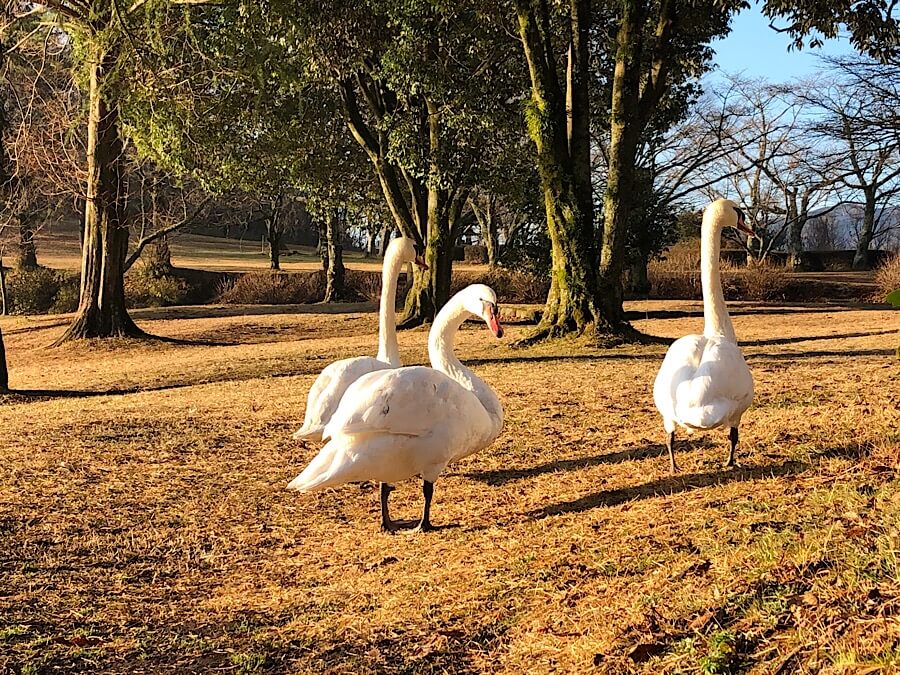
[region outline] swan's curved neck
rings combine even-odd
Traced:
[[[396,319],[395,315],[396,293],[399,274],[403,264],[400,248],[391,247],[384,261],[382,272],[382,290],[380,299],[379,318],[379,347],[376,359],[388,363],[395,368],[401,366],[396,330]]]
[[[721,229],[717,222],[719,215],[718,210],[708,210],[704,214],[701,233],[701,279],[704,308],[704,333],[706,337],[722,336],[731,341],[736,342],[734,330],[726,306],[722,286],[719,266],[721,242]]]
[[[473,315],[464,308],[462,300],[457,297],[451,299],[438,314],[435,319],[429,334],[429,356],[432,367],[442,372],[458,382],[467,389],[473,392],[485,408],[494,424],[492,438],[499,434],[502,428],[503,413],[500,401],[488,385],[458,360],[453,351],[455,335],[464,321]]]

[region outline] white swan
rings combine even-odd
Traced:
[[[663,418],[672,473],[677,471],[673,448],[676,424],[690,430],[726,427],[730,428],[730,447],[727,466],[734,467],[734,454],[738,439],[738,428],[741,417],[750,405],[753,397],[753,379],[736,340],[723,295],[719,267],[721,233],[724,227],[734,227],[752,235],[752,230],[745,224],[743,212],[730,200],[720,199],[709,204],[704,212],[701,233],[701,275],[704,310],[704,335],[689,335],[679,339],[670,346],[655,381],[654,398],[656,406]]]
[[[489,445],[500,435],[503,424],[503,409],[497,397],[487,384],[459,362],[452,351],[454,335],[466,319],[476,315],[482,317],[496,337],[501,337],[495,293],[487,286],[476,284],[467,287],[455,295],[438,314],[429,334],[429,354],[432,367],[408,367],[371,373],[354,382],[347,390],[338,409],[326,426],[323,437],[331,439],[288,488],[300,491],[312,491],[355,481],[381,481],[381,500],[382,530],[393,531],[401,526],[389,518],[388,498],[393,483],[419,475],[423,480],[424,507],[417,530],[431,530],[430,508],[435,480],[447,465]]]
[[[385,254],[382,272],[382,286],[379,316],[379,349],[376,357],[358,357],[339,360],[325,367],[313,384],[308,395],[303,427],[293,434],[293,439],[321,440],[324,427],[335,411],[346,389],[355,381],[364,375],[374,371],[400,367],[401,363],[396,333],[395,316],[396,290],[400,271],[405,264],[413,262],[421,268],[427,269],[422,252],[417,251],[413,239],[401,237],[391,241]]]

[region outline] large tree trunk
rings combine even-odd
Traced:
[[[6,357],[5,347],[2,334],[2,329],[0,329],[0,392],[8,391],[9,389],[8,371]]]
[[[326,271],[326,290],[323,302],[330,303],[345,299],[344,277],[345,273],[342,257],[342,241],[343,221],[338,210],[334,209],[331,214],[326,229],[326,236],[328,261]]]
[[[427,227],[425,257],[428,269],[415,271],[412,287],[408,293],[402,318],[399,325],[404,328],[413,327],[431,321],[449,299],[451,282],[453,249],[455,244],[455,228],[465,199],[458,193],[441,189],[437,185],[441,175],[439,160],[441,148],[441,115],[439,107],[433,101],[427,100],[429,140],[430,176],[432,185],[428,186],[426,219]]]
[[[429,190],[428,211],[428,228],[425,253],[425,259],[428,269],[424,271],[416,267],[414,271],[412,285],[407,295],[404,310],[399,324],[400,328],[411,328],[431,321],[439,310],[449,300],[452,271],[453,241],[451,224],[442,202],[446,197],[446,192],[433,188]]]
[[[546,0],[517,0],[517,10],[521,40],[531,75],[532,97],[526,110],[529,134],[536,146],[538,167],[545,204],[552,257],[551,285],[542,319],[536,331],[526,342],[561,335],[605,332],[608,325],[601,313],[597,295],[597,256],[594,244],[593,211],[590,167],[588,38],[590,27],[590,3],[586,0],[572,0],[570,10],[571,37],[565,97],[556,72],[555,56],[545,51],[551,43],[549,10]]]
[[[865,198],[863,221],[852,265],[853,270],[866,270],[870,268],[869,251],[874,234],[875,214],[876,201],[874,189],[864,190]]]
[[[604,220],[600,251],[600,273],[599,294],[603,316],[617,333],[632,333],[624,315],[622,279],[624,269],[626,239],[634,181],[635,159],[642,126],[639,116],[641,64],[641,43],[644,18],[642,2],[623,3],[617,35],[616,62],[612,86],[609,160],[606,191],[604,197]]]
[[[19,253],[17,263],[17,268],[21,270],[28,270],[38,268],[34,238],[34,229],[31,214],[22,212],[19,217]]]
[[[120,166],[123,150],[119,129],[117,106],[104,89],[104,80],[114,65],[115,59],[111,53],[100,53],[90,67],[90,80],[87,155],[88,162],[81,278],[80,301],[74,322],[56,344],[70,339],[144,335],[128,315],[125,303],[124,282],[124,267],[128,242],[128,229],[122,218],[123,211]]]

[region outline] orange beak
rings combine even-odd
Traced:
[[[737,229],[742,232],[751,236],[755,236],[753,229],[748,226],[745,219],[744,215],[742,211],[738,211]]]
[[[424,255],[416,255],[414,260],[414,264],[422,271],[427,271],[429,268],[425,261]]]
[[[496,338],[503,338],[503,329],[499,322],[499,318],[495,306],[488,307],[488,326]]]

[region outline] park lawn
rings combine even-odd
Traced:
[[[784,308],[734,303],[733,318],[756,383],[756,401],[743,420],[737,470],[723,470],[725,432],[699,433],[679,444],[680,476],[669,477],[662,428],[649,391],[666,346],[652,345],[599,350],[577,342],[556,342],[518,351],[509,345],[529,328],[513,325],[502,342],[474,323],[457,337],[457,352],[497,390],[506,410],[506,429],[494,445],[450,468],[437,482],[432,520],[443,529],[424,535],[379,533],[377,486],[363,483],[303,496],[283,488],[316,452],[317,445],[292,441],[314,376],[331,359],[375,352],[376,315],[371,312],[315,314],[311,308],[178,308],[134,312],[142,328],[176,341],[114,341],[48,349],[66,317],[1,318],[14,389],[33,391],[0,397],[0,672],[359,672],[842,673],[900,672],[900,476],[900,312],[834,305]],[[703,328],[697,302],[631,303],[638,329],[670,339]],[[414,517],[420,506],[420,488],[410,481],[391,496],[395,517]],[[425,332],[400,334],[405,363],[424,362]]]

